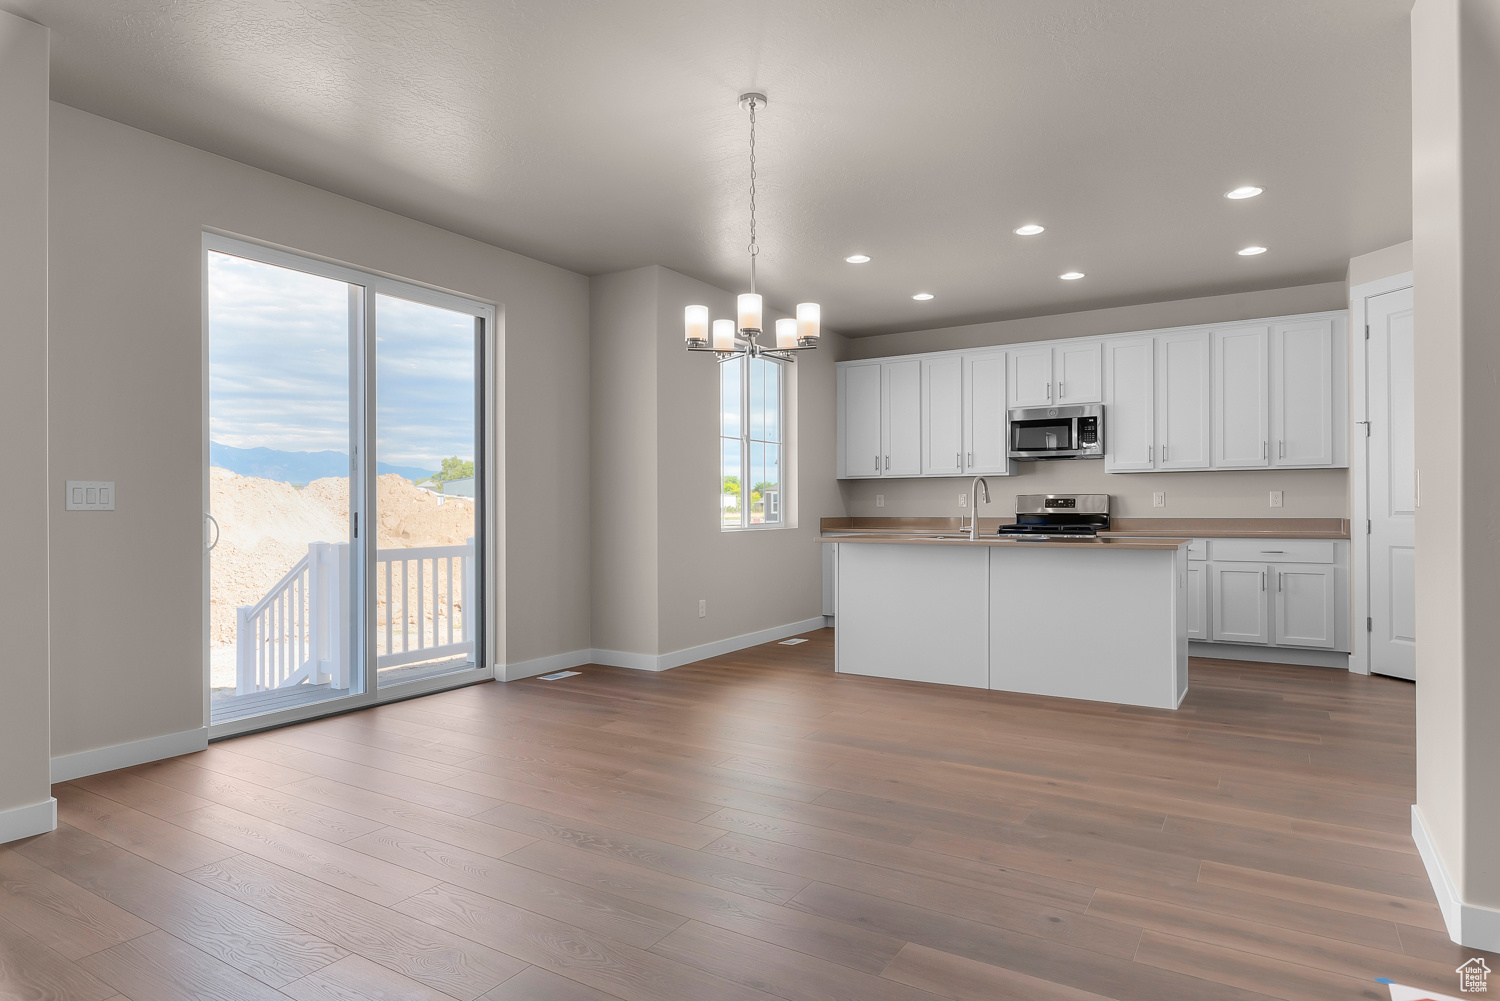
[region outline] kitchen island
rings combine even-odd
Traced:
[[[835,665],[837,672],[1170,709],[1178,707],[1187,690],[1186,539],[1086,539],[1027,541],[991,536],[972,540],[952,535],[851,533],[822,535],[821,543],[837,546]]]

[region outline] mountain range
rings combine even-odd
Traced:
[[[242,449],[210,441],[210,464],[241,475],[299,484],[326,477],[346,477],[349,473],[349,455],[335,450],[307,452],[284,451],[261,447]],[[423,469],[377,462],[377,474],[395,473],[415,483],[428,478],[434,473]]]

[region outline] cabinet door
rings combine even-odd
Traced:
[[[1271,380],[1272,464],[1288,466],[1326,466],[1335,464],[1334,437],[1334,324],[1331,318],[1277,324],[1271,332]]]
[[[1154,468],[1154,346],[1152,338],[1138,338],[1104,343],[1106,392],[1105,396],[1106,472],[1150,470]]]
[[[1004,353],[964,356],[964,397],[965,473],[972,475],[1008,475],[1011,470],[1008,454],[1008,435],[1006,417],[1006,361]]]
[[[921,360],[915,360],[883,364],[884,456],[881,474],[888,476],[915,476],[921,474],[921,448],[922,426],[921,401]]]
[[[881,475],[883,462],[882,421],[882,366],[876,363],[865,365],[849,365],[842,371],[845,384],[843,421],[844,425],[844,475],[850,478],[867,478]]]
[[[1324,565],[1284,565],[1274,568],[1275,590],[1274,642],[1278,644],[1333,649],[1337,644],[1338,569]]]
[[[922,391],[924,420],[922,435],[922,474],[932,476],[958,476],[964,472],[963,397],[963,359],[959,356],[943,356],[922,361]]]
[[[1211,408],[1212,350],[1208,331],[1163,335],[1156,337],[1156,428],[1157,444],[1156,469],[1207,469],[1211,460]]]
[[[1054,369],[1056,380],[1056,402],[1069,405],[1100,402],[1102,385],[1101,371],[1102,346],[1097,343],[1058,347],[1054,349]]]
[[[1186,573],[1187,607],[1187,633],[1189,640],[1209,640],[1208,564],[1203,562],[1188,562]],[[829,545],[824,548],[835,548]]]
[[[1270,642],[1267,583],[1268,567],[1262,564],[1240,563],[1210,563],[1209,567],[1210,577],[1210,634],[1214,640],[1266,644]]]
[[[1213,465],[1218,468],[1245,468],[1264,467],[1270,464],[1268,361],[1269,326],[1256,325],[1213,330],[1214,376]]]
[[[1053,403],[1052,368],[1053,350],[1050,346],[1009,352],[1009,391],[1010,407],[1044,406]]]

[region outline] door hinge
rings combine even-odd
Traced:
[[[1367,621],[1367,632],[1373,632],[1373,618],[1368,616]]]
[[[1370,324],[1366,323],[1364,330],[1364,336],[1367,341],[1370,337]]]
[[[1367,535],[1372,535],[1372,521],[1367,519]]]
[[[358,512],[353,513],[353,537],[357,539],[359,535],[358,526]]]

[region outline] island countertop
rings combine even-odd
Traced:
[[[1035,540],[981,535],[978,539],[949,535],[883,533],[852,530],[845,533],[825,533],[817,539],[821,543],[941,546],[946,547],[1016,547],[1026,549],[1054,548],[1104,550],[1174,550],[1190,544],[1191,539],[1131,538],[1055,538],[1043,536]]]

